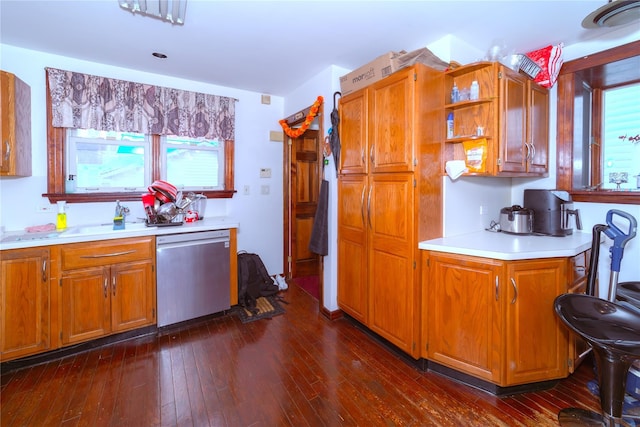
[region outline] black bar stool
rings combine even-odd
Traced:
[[[560,411],[558,418],[561,426],[627,426],[622,420],[622,414],[628,371],[632,363],[640,358],[640,313],[623,306],[594,296],[579,294],[562,294],[555,299],[554,305],[557,315],[569,328],[582,337],[592,346],[594,355],[597,361],[602,415],[577,408],[567,408]]]

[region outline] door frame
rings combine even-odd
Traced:
[[[291,264],[292,260],[291,243],[293,233],[292,208],[291,173],[292,141],[294,140],[283,132],[283,221],[283,273],[286,279],[291,279]],[[317,148],[317,156],[318,160],[316,165],[319,178],[319,187],[324,179],[323,170],[323,163],[324,161],[322,135],[324,135],[323,127],[324,107],[324,103],[321,103],[318,112],[313,121],[310,128],[319,132],[321,140]],[[291,128],[300,127],[304,122],[312,106],[310,106],[284,119]],[[319,303],[319,307],[323,307],[323,283],[324,257],[319,255],[318,271],[320,288]]]

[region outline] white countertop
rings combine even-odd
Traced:
[[[62,232],[51,231],[53,232],[29,233],[22,231],[7,232],[0,236],[0,250],[16,249],[101,240],[108,240],[121,238],[184,233],[239,228],[238,220],[226,217],[207,217],[202,220],[177,226],[155,226],[147,227],[143,222],[133,223],[125,223],[125,230],[113,230],[113,224],[100,224],[72,226]]]
[[[503,260],[515,260],[574,256],[590,248],[593,234],[574,231],[572,235],[562,237],[521,235],[516,235],[500,232],[482,231],[461,235],[439,238],[418,243],[420,249]]]

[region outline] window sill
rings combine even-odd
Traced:
[[[640,190],[617,191],[611,190],[585,191],[585,190],[574,190],[570,192],[573,202],[609,203],[626,204],[640,204]]]
[[[105,202],[115,202],[116,200],[125,201],[141,201],[141,193],[137,192],[114,192],[110,193],[46,193],[41,196],[47,197],[51,203],[55,203],[58,201],[65,201],[68,203],[82,203]],[[222,190],[220,191],[211,191],[197,192],[195,193],[204,194],[208,199],[225,198],[232,198],[236,190]]]

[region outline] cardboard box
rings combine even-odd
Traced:
[[[427,48],[421,48],[410,52],[399,55],[392,59],[393,68],[397,70],[420,63],[439,71],[443,71],[449,68],[449,63],[444,62]]]
[[[388,76],[397,70],[392,60],[405,52],[394,52],[392,51],[380,56],[372,61],[345,75],[340,78],[341,92],[343,96],[369,85]]]

